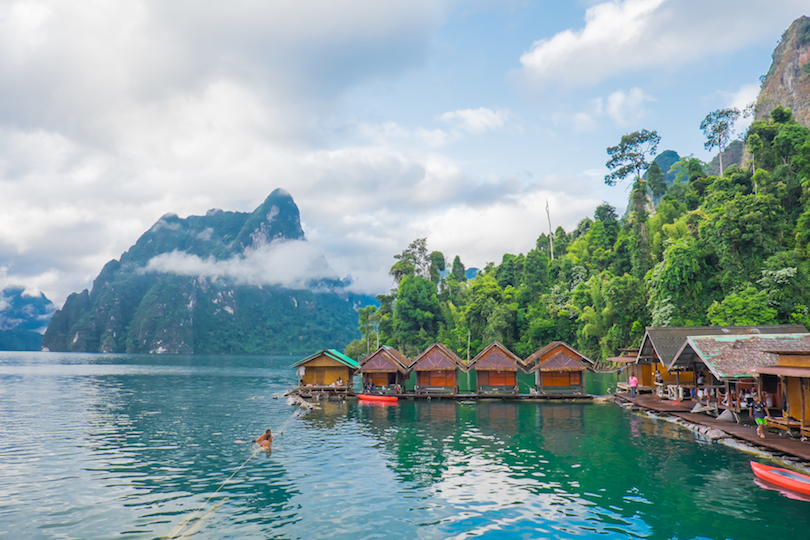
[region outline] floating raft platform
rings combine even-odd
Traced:
[[[459,393],[455,394],[447,393],[401,393],[399,394],[374,394],[374,395],[395,397],[399,400],[480,400],[554,401],[576,401],[589,402],[594,400],[595,396],[587,394],[549,394],[545,395],[537,394],[489,394]],[[357,398],[361,395],[344,387],[299,387],[289,392],[304,398]]]
[[[754,424],[742,424],[721,420],[702,413],[691,413],[694,402],[688,401],[678,402],[662,400],[656,397],[645,395],[630,399],[627,394],[618,393],[614,395],[618,401],[638,410],[648,410],[659,414],[672,415],[693,424],[701,425],[722,431],[732,437],[772,451],[798,458],[806,462],[810,462],[810,443],[801,441],[782,434],[776,434],[766,431],[765,439],[758,437]]]

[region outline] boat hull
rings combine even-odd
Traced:
[[[779,468],[766,465],[751,461],[750,464],[755,475],[759,478],[773,485],[783,488],[805,495],[810,495],[810,477],[787,469]]]
[[[358,398],[362,400],[370,401],[389,402],[395,402],[399,399],[395,396],[375,395],[363,394],[358,394]]]

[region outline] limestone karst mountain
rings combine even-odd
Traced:
[[[206,215],[181,218],[173,214],[163,215],[120,259],[107,262],[91,288],[69,296],[62,309],[55,313],[43,338],[43,346],[53,351],[239,354],[297,353],[328,347],[344,348],[357,334],[357,306],[365,301],[346,292],[345,286],[318,251],[306,242],[296,204],[287,192],[278,188],[252,214],[211,209]]]

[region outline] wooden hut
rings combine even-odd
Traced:
[[[764,354],[771,360],[776,360],[774,365],[762,367],[758,367],[753,370],[759,377],[759,388],[769,387],[778,387],[785,399],[782,406],[783,414],[778,417],[774,416],[766,422],[769,426],[787,430],[795,429],[799,431],[803,440],[810,436],[810,349],[793,351],[769,351]]]
[[[492,343],[479,353],[467,366],[467,370],[474,370],[476,377],[476,394],[481,395],[516,395],[518,391],[517,373],[520,368],[521,359],[515,355],[498,341]]]
[[[299,379],[299,390],[314,391],[324,391],[330,393],[340,393],[353,394],[353,376],[359,365],[356,361],[334,349],[324,349],[293,364]]]
[[[547,345],[530,356],[523,361],[524,368],[530,373],[535,373],[535,384],[536,392],[542,395],[574,396],[585,394],[583,373],[589,367],[594,366],[594,362],[577,351],[565,342],[556,341]]]
[[[658,387],[659,395],[663,397],[682,397],[671,395],[671,388],[691,390],[696,380],[694,371],[681,369],[670,372],[670,366],[688,337],[693,336],[740,335],[755,334],[777,334],[805,332],[805,328],[800,325],[763,325],[759,326],[705,326],[683,327],[647,327],[638,354],[637,362],[641,367],[638,376],[640,385],[654,384]],[[656,383],[656,370],[660,375]]]
[[[401,393],[405,386],[406,379],[408,378],[410,361],[404,355],[394,348],[384,345],[360,362],[359,366],[364,392],[371,391],[375,393]],[[369,391],[369,387],[374,389]]]
[[[466,373],[466,367],[464,363],[458,356],[445,346],[436,342],[416,357],[411,365],[411,371],[416,373],[415,393],[420,394],[458,394],[458,372]]]
[[[689,336],[676,354],[669,366],[669,370],[688,370],[695,374],[707,371],[709,376],[697,390],[699,400],[716,410],[727,409],[736,414],[747,407],[747,402],[742,398],[748,390],[753,394],[755,382],[753,369],[775,365],[777,361],[775,356],[765,354],[769,350],[810,350],[810,335],[805,328],[802,333],[777,334],[759,334],[753,333],[738,335],[737,334]],[[769,406],[781,407],[781,393],[778,389],[765,388],[762,394]]]

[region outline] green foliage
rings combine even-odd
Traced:
[[[777,314],[776,310],[768,306],[767,293],[763,291],[759,291],[753,287],[749,287],[737,293],[732,293],[726,296],[720,303],[714,302],[708,310],[708,317],[711,324],[724,326],[739,325],[764,325],[773,324],[776,320]]]
[[[649,155],[654,155],[661,138],[656,131],[643,130],[630,133],[622,136],[619,145],[607,149],[609,159],[606,165],[611,172],[605,176],[605,184],[613,185],[634,174],[640,180],[641,172],[649,168],[650,164],[647,160]]]
[[[705,163],[692,157],[679,158],[671,167],[672,183],[663,193],[652,188],[661,178],[653,165],[643,178],[646,158],[658,141],[653,132],[639,132],[623,137],[621,145],[609,149],[611,174],[605,180],[612,184],[631,175],[634,179],[626,219],[620,220],[610,204],[597,207],[592,218],[583,218],[570,233],[559,226],[553,236],[554,260],[547,234],[540,234],[534,247],[525,254],[504,254],[499,264],[490,263],[476,278],[465,282],[461,262],[456,256],[451,272],[437,286],[422,277],[422,287],[412,289],[408,276],[390,296],[380,296],[381,306],[372,317],[378,317],[381,341],[413,352],[438,339],[463,357],[475,355],[492,340],[498,340],[523,358],[554,340],[567,341],[596,361],[616,354],[619,348],[638,346],[646,326],[794,323],[810,324],[810,260],[810,209],[810,131],[792,121],[787,110],[776,110],[769,121],[753,122],[745,140],[754,162],[753,170],[730,166],[722,176],[707,176]],[[649,193],[660,199],[652,206]]]

